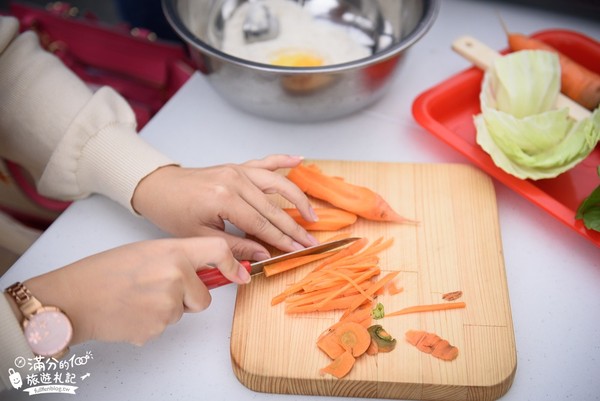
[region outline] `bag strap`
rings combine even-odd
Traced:
[[[141,81],[145,84],[159,88],[167,86],[170,79],[170,70],[176,61],[192,66],[182,45],[153,39],[151,33],[142,29],[134,29],[135,36],[121,29],[112,28],[84,18],[74,18],[64,13],[62,8],[46,10],[13,2],[9,11],[20,20],[22,29],[34,29],[40,36],[43,46],[65,58],[70,57],[78,63],[91,66],[124,75],[131,79]]]

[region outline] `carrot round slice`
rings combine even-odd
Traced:
[[[371,342],[371,337],[367,329],[361,324],[354,322],[346,322],[334,328],[334,334],[343,348],[348,351],[356,358],[366,352]]]

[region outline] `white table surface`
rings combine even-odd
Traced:
[[[527,33],[548,29],[563,28],[577,30],[596,39],[600,38],[600,25],[588,20],[496,2],[445,0],[433,29],[408,53],[403,67],[388,95],[374,106],[353,116],[335,121],[308,125],[292,125],[268,121],[244,114],[232,108],[216,95],[201,75],[196,74],[144,129],[142,135],[159,149],[188,166],[200,166],[243,161],[279,152],[303,155],[308,158],[398,162],[469,163],[466,159],[416,124],[411,113],[412,101],[423,91],[470,66],[467,62],[450,50],[450,41],[464,34],[475,36],[493,48],[500,49],[506,46],[498,15],[502,16],[512,30]],[[516,338],[518,363],[514,383],[502,400],[600,400],[600,249],[500,183],[495,182],[508,283]],[[229,343],[236,287],[232,285],[213,290],[213,302],[206,312],[186,316],[157,339],[140,348],[124,344],[89,343],[73,348],[77,355],[92,352],[93,358],[84,369],[92,375],[80,384],[76,395],[36,395],[34,400],[250,400],[269,400],[340,399],[256,393],[239,384],[230,366]],[[71,206],[0,280],[1,288],[99,251],[132,241],[162,237],[164,233],[102,196],[92,196]],[[11,390],[0,398],[18,399],[17,392]]]

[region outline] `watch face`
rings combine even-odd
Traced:
[[[38,355],[51,357],[61,353],[66,350],[72,337],[72,326],[68,318],[59,309],[52,307],[43,307],[30,317],[24,324],[24,334],[33,352]]]

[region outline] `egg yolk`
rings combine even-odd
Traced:
[[[299,50],[289,50],[285,51],[279,52],[271,58],[271,64],[279,66],[294,67],[315,67],[322,66],[324,63],[323,59],[319,56],[309,51]]]

